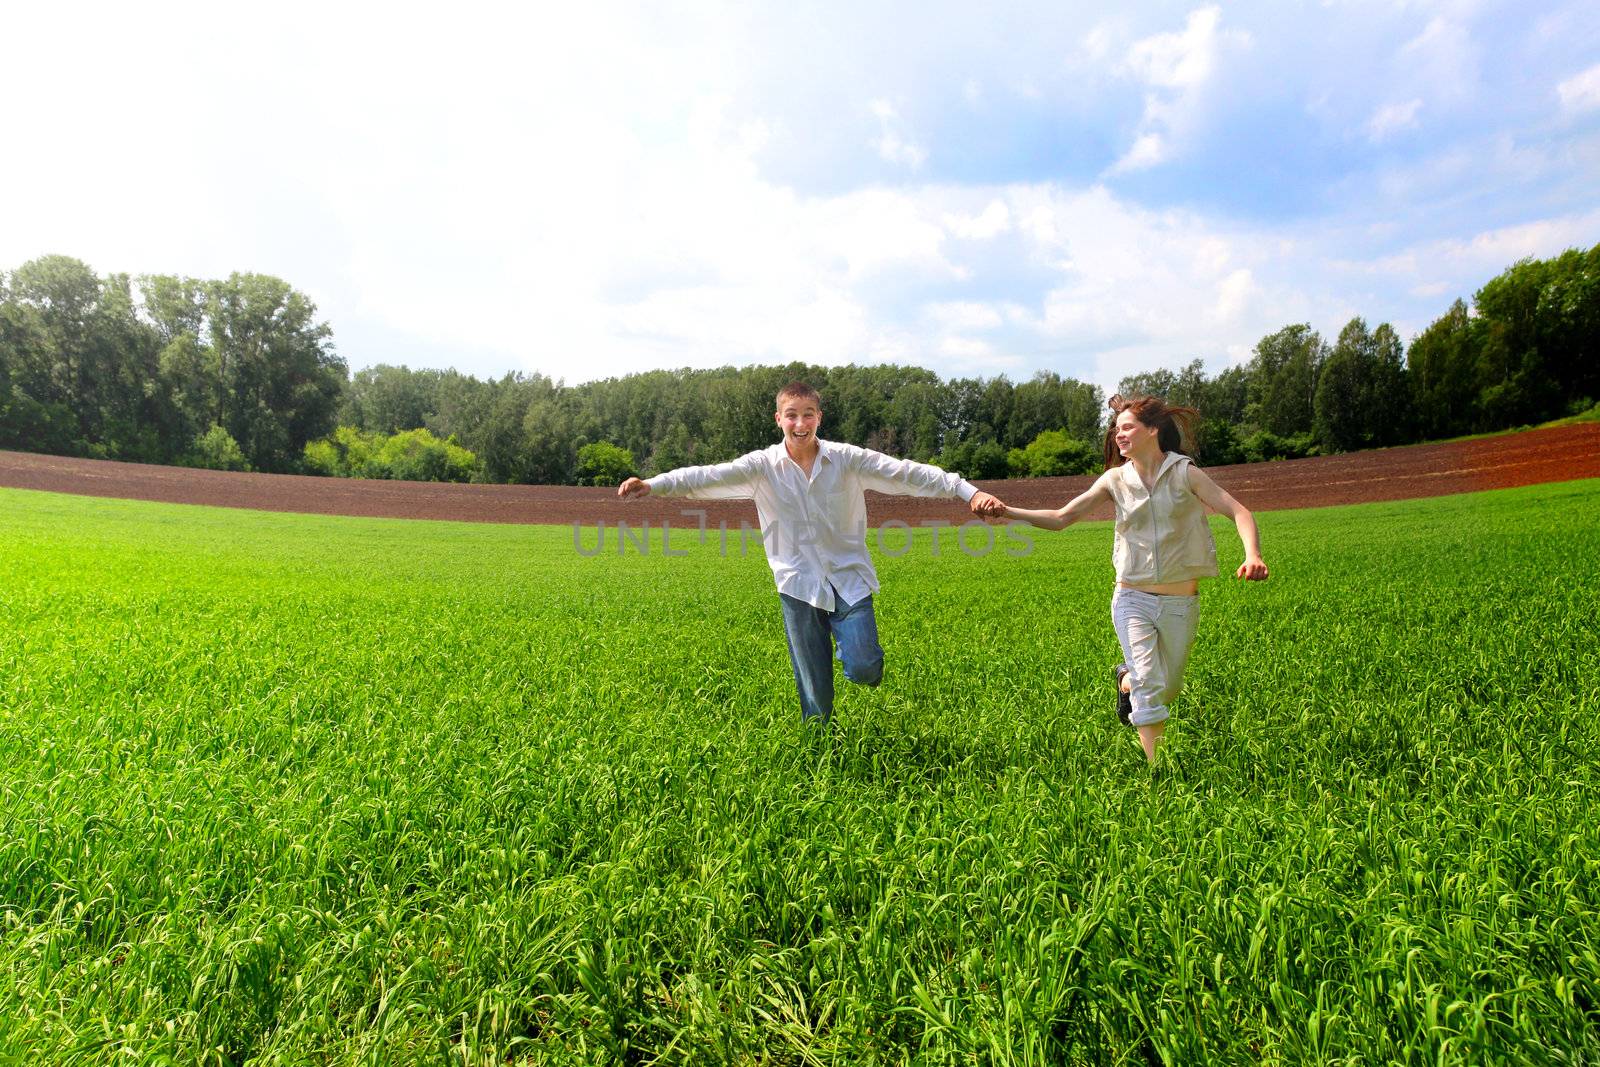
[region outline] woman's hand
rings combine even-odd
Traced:
[[[1263,560],[1258,556],[1247,556],[1244,562],[1236,571],[1236,578],[1252,581],[1266,580],[1269,576],[1269,571]]]

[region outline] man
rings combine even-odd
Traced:
[[[881,681],[884,663],[871,600],[879,585],[866,544],[865,489],[900,495],[960,498],[978,515],[997,515],[1004,505],[955,474],[860,447],[818,439],[823,414],[819,394],[804,382],[792,382],[777,393],[775,421],[783,435],[783,442],[721,464],[682,468],[647,479],[629,478],[619,486],[619,497],[638,498],[654,493],[703,499],[755,499],[768,562],[776,577],[803,721],[829,722],[833,706],[833,645],[849,680],[874,687]]]

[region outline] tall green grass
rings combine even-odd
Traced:
[[[1208,582],[1199,640],[1160,766],[1152,772],[1113,713],[1108,527],[1035,534],[1030,558],[961,555],[948,531],[880,564],[879,618],[890,665],[881,690],[843,686],[831,736],[802,732],[771,577],[758,553],[728,557],[675,531],[684,558],[606,552],[580,557],[571,530],[274,515],[0,490],[0,1062],[529,1063],[1593,1062],[1600,1017],[1600,830],[1596,830],[1600,483],[1582,482],[1471,496],[1262,516],[1270,583]],[[1225,567],[1238,564],[1238,540],[1219,524]]]

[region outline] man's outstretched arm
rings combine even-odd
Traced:
[[[631,477],[619,484],[618,495],[625,499],[641,498],[654,493],[700,499],[748,499],[754,495],[754,485],[762,470],[762,452],[752,452],[726,463],[679,468],[647,479]]]
[[[1004,506],[992,495],[979,489],[954,472],[948,472],[936,466],[905,459],[898,459],[864,447],[855,453],[856,468],[865,487],[881,493],[912,496],[958,498],[968,503],[973,514],[988,517],[1000,514]]]

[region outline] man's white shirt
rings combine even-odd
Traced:
[[[835,609],[835,592],[847,603],[855,603],[880,588],[867,547],[865,489],[888,494],[969,499],[979,490],[957,474],[853,445],[820,440],[810,476],[789,456],[783,442],[721,464],[680,468],[645,480],[654,494],[702,499],[754,499],[766,554],[779,591],[824,610]]]

